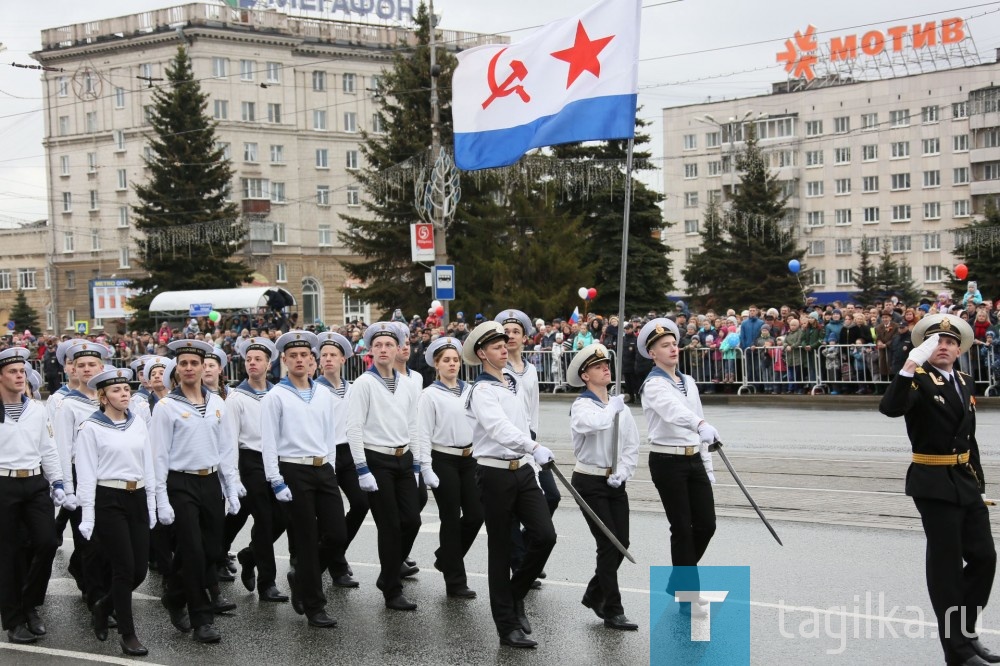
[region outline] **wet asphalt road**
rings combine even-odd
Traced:
[[[153,573],[138,591],[135,603],[139,636],[151,650],[147,659],[129,660],[122,657],[115,634],[103,645],[93,637],[82,600],[65,572],[72,540],[58,553],[43,615],[50,634],[24,651],[0,642],[0,664],[62,664],[139,661],[155,664],[302,664],[322,661],[349,664],[640,664],[649,663],[649,565],[669,565],[668,525],[653,495],[636,483],[633,502],[631,550],[639,564],[624,563],[619,574],[626,614],[641,625],[638,632],[620,633],[609,630],[579,601],[593,567],[593,541],[580,514],[566,494],[555,519],[559,540],[548,565],[544,588],[529,595],[527,607],[539,648],[528,652],[499,648],[489,611],[486,576],[485,531],[467,557],[471,585],[481,596],[468,602],[446,598],[441,576],[431,568],[438,524],[434,502],[428,503],[413,554],[423,569],[406,587],[406,595],[420,605],[416,613],[387,612],[374,585],[377,574],[374,525],[369,520],[348,554],[361,587],[355,590],[327,589],[330,613],[341,622],[335,629],[312,629],[285,604],[261,604],[238,583],[223,583],[223,590],[240,608],[217,621],[224,637],[220,645],[202,646],[174,630],[158,601],[159,577]],[[942,662],[923,578],[923,535],[901,520],[877,528],[783,519],[779,515],[774,523],[786,546],[779,547],[756,518],[720,517],[718,530],[702,564],[751,566],[752,664],[845,663],[933,664]],[[863,453],[864,459],[895,461],[907,450],[902,423],[882,417],[872,410],[848,411],[708,406],[705,413],[729,443],[730,457],[748,464],[756,457],[781,463],[781,457],[846,460]],[[544,402],[540,438],[564,460],[568,458],[568,401]],[[983,437],[1000,423],[1000,412],[980,415],[980,441],[986,459],[1000,460],[1000,445]],[[991,606],[984,615],[982,636],[986,644],[1000,649],[1000,611]],[[857,483],[854,476],[829,476],[818,471],[810,475],[817,488],[835,491],[838,485]],[[280,588],[288,562],[284,556],[278,561]],[[250,531],[244,530],[236,545],[242,547]],[[640,474],[645,471],[645,453],[640,458]],[[287,554],[282,539],[278,545],[282,557]],[[875,483],[896,484],[894,477]]]

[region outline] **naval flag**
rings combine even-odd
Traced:
[[[459,64],[453,76],[453,115],[456,165],[465,171],[510,165],[532,148],[580,141],[634,138],[637,97],[637,76],[641,0],[603,0],[576,16],[547,24],[525,40],[511,45],[486,45],[458,53]]]

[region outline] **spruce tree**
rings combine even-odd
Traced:
[[[15,301],[9,313],[9,319],[15,322],[16,330],[22,332],[26,329],[30,330],[33,334],[37,335],[39,330],[38,315],[36,311],[29,305],[23,290],[18,289],[15,295]]]
[[[994,299],[1000,296],[1000,211],[993,202],[991,198],[987,198],[987,204],[983,218],[967,226],[968,233],[958,243],[953,252],[956,264],[965,264],[968,269],[968,274],[965,279],[959,280],[953,273],[954,267],[948,267],[947,274],[949,278],[946,287],[960,298],[967,291],[967,281],[977,281],[979,290],[985,299]]]
[[[867,236],[862,236],[861,245],[858,251],[859,259],[858,267],[854,274],[854,284],[858,291],[855,297],[862,305],[872,305],[878,297],[879,299],[877,272],[872,260]]]
[[[150,180],[134,187],[140,203],[133,208],[136,229],[144,234],[137,239],[140,266],[149,274],[132,282],[142,293],[129,301],[136,311],[132,326],[149,329],[153,323],[147,310],[154,296],[165,291],[228,288],[237,287],[249,279],[249,268],[233,257],[245,240],[246,230],[235,204],[225,199],[233,174],[230,162],[217,142],[216,124],[207,114],[207,97],[194,77],[186,48],[179,47],[176,56],[166,70],[167,83],[153,91],[153,111],[148,119],[153,131],[148,136],[153,155],[145,160],[150,172]]]
[[[688,286],[688,292],[692,303],[703,309],[713,308],[725,310],[730,305],[720,300],[717,293],[731,293],[732,289],[730,283],[733,277],[730,271],[722,269],[722,260],[729,255],[729,240],[722,221],[722,211],[719,202],[712,200],[706,210],[703,224],[700,231],[701,243],[700,251],[690,260],[682,270],[683,277]]]

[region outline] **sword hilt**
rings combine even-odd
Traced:
[[[723,447],[723,443],[717,439],[716,441],[709,445],[708,450],[710,452],[715,452]]]

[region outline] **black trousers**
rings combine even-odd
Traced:
[[[262,454],[256,451],[240,448],[238,462],[241,479],[247,491],[246,497],[242,500],[240,513],[245,512],[254,517],[249,548],[257,573],[257,585],[263,590],[275,585],[276,579],[276,566],[273,543],[285,532],[287,519],[281,504],[275,497],[272,487],[265,477]],[[227,537],[230,526],[228,519],[235,516],[227,516]],[[222,554],[229,551],[227,546]],[[230,545],[235,534],[229,540]]]
[[[927,538],[926,559],[926,578],[930,599],[937,618],[938,634],[947,660],[966,659],[973,654],[968,644],[971,637],[976,637],[975,625],[980,611],[987,605],[994,580],[997,557],[990,526],[988,510],[984,504],[962,506],[941,500],[913,498]]]
[[[119,634],[126,636],[135,634],[132,606],[132,592],[145,580],[148,569],[148,559],[150,532],[145,489],[134,491],[107,488],[98,486],[95,495],[95,517],[94,540],[111,567],[111,607],[116,613]]]
[[[556,542],[556,535],[548,506],[536,480],[534,467],[526,464],[514,471],[477,465],[476,481],[480,490],[488,539],[488,574],[491,610],[498,633],[502,636],[521,627],[513,605],[525,597],[531,585],[543,568]],[[509,569],[512,549],[511,530],[519,523],[524,525],[526,550],[520,566],[512,576]]]
[[[214,618],[207,589],[217,585],[216,566],[222,546],[225,506],[218,474],[200,476],[171,470],[167,477],[167,490],[170,503],[175,513],[174,532],[176,539],[176,552],[164,595],[164,602],[172,608],[187,607],[192,626],[196,627],[213,623]]]
[[[80,591],[84,594],[88,607],[92,608],[94,603],[108,594],[110,589],[111,569],[103,553],[93,540],[84,539],[79,530],[79,526],[82,520],[82,510],[79,506],[73,511],[68,512],[69,519],[74,541],[74,550],[70,557],[68,571],[74,578]],[[75,489],[77,481],[75,463],[72,467],[72,474]]]
[[[439,537],[440,545],[435,554],[437,568],[442,571],[447,588],[467,586],[467,577],[463,558],[472,546],[484,521],[483,507],[475,476],[478,466],[475,459],[470,456],[466,457],[431,451],[432,467],[440,482],[438,488],[432,490],[438,507],[441,523]]]
[[[290,537],[295,543],[296,563],[294,580],[296,591],[307,613],[312,614],[326,608],[326,598],[323,592],[322,571],[329,566],[328,562],[321,563],[319,542],[321,533],[333,551],[342,548],[346,538],[343,504],[332,465],[315,466],[281,462],[279,469],[292,494],[292,501],[286,504],[286,520],[291,526]]]
[[[547,505],[549,509],[550,517],[556,512],[561,499],[561,495],[553,473],[550,469],[542,469],[538,474],[538,480]],[[516,570],[520,568],[525,552],[524,529],[518,524],[513,524],[511,536],[513,543],[511,562],[511,569]]]
[[[613,488],[607,484],[607,477],[590,475],[574,472],[570,481],[604,524],[625,547],[629,547],[629,509],[627,492],[624,484],[618,488]],[[588,585],[586,594],[592,602],[604,605],[605,615],[611,617],[624,613],[617,576],[617,572],[625,556],[612,543],[585,512],[585,517],[596,542],[596,570]]]
[[[341,443],[336,446],[335,472],[337,484],[346,497],[350,507],[345,516],[346,538],[341,549],[331,548],[324,535],[322,539],[322,549],[324,553],[324,561],[331,561],[331,575],[337,577],[346,574],[348,570],[346,551],[357,534],[369,510],[369,501],[368,494],[360,488],[356,467],[348,443]]]
[[[700,455],[684,456],[652,452],[649,456],[649,466],[651,477],[658,492],[670,525],[671,562],[673,566],[697,566],[717,528],[712,487]]]
[[[365,450],[366,462],[378,485],[378,491],[369,494],[371,512],[377,527],[377,543],[381,570],[378,585],[387,601],[402,594],[400,570],[405,554],[409,552],[421,525],[417,484],[414,478],[412,452],[407,451],[402,457]]]
[[[53,503],[49,496],[49,484],[43,475],[23,478],[0,477],[0,537],[0,619],[3,629],[8,630],[25,623],[27,612],[43,604],[58,543],[55,527]],[[25,548],[31,548],[29,563],[25,569]],[[28,545],[13,535],[27,536]]]

